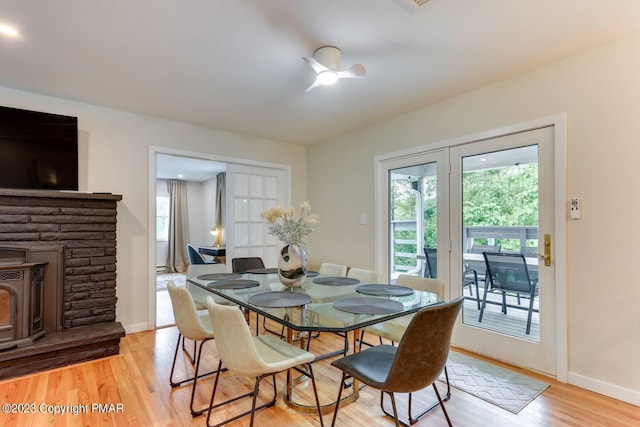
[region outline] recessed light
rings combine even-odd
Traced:
[[[0,34],[12,37],[17,37],[19,34],[17,30],[13,27],[5,24],[0,24]]]
[[[179,174],[178,173],[178,178],[183,178],[184,176],[185,175]]]

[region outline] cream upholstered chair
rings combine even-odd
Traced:
[[[192,416],[202,415],[208,408],[196,410],[193,407],[196,385],[198,379],[216,372],[214,371],[200,374],[199,370],[202,352],[205,342],[209,340],[214,339],[214,335],[210,320],[207,315],[199,315],[191,295],[186,288],[175,285],[173,281],[169,281],[167,286],[171,301],[176,324],[179,334],[174,355],[170,377],[170,383],[172,387],[176,387],[193,380],[191,394],[190,407]],[[193,376],[176,382],[173,378],[179,349],[181,341],[184,351],[184,338],[192,340],[196,343],[201,342],[195,358],[195,366]],[[193,364],[193,360],[190,354],[189,356]]]
[[[253,426],[255,410],[274,405],[277,394],[276,378],[274,374],[293,368],[311,378],[321,427],[323,422],[315,381],[311,364],[315,357],[312,353],[299,348],[271,335],[263,335],[253,336],[250,331],[241,312],[236,308],[218,304],[211,298],[207,298],[207,305],[213,327],[217,331],[216,344],[220,358],[219,366],[213,387],[207,420],[207,426],[211,426],[210,422],[214,409],[242,398],[252,396],[252,405],[250,410],[214,425],[219,426],[251,414],[249,426]],[[223,364],[227,368],[229,373],[238,376],[255,377],[254,391],[233,397],[223,402],[215,403],[215,397],[220,377],[221,368]],[[256,408],[256,401],[261,380],[268,376],[272,376],[273,386],[273,398],[268,402]],[[298,369],[298,365],[305,365],[306,370]]]
[[[449,426],[451,422],[445,408],[444,403],[435,384],[447,361],[453,327],[465,297],[459,297],[453,301],[424,308],[414,315],[397,347],[388,345],[375,346],[333,361],[331,365],[343,371],[336,402],[340,401],[345,377],[350,376],[373,388],[381,391],[380,406],[385,414],[394,418],[396,426],[400,425],[394,397],[394,393],[412,393],[423,389],[431,384],[438,399],[438,403],[442,409]],[[384,394],[390,395],[393,413],[389,413],[384,407]],[[340,405],[335,405],[332,427],[336,421],[338,410]],[[411,400],[409,400],[409,413],[411,410]],[[409,421],[412,425],[415,421],[410,418]]]
[[[186,278],[187,278],[186,287],[191,294],[195,303],[197,310],[202,310],[206,309],[206,297],[213,294],[193,284],[189,283],[188,279],[190,278],[199,276],[204,274],[225,273],[226,269],[225,265],[220,263],[216,263],[214,264],[190,264],[187,269]],[[224,298],[220,298],[219,303],[223,303]]]
[[[323,262],[320,267],[318,272],[320,276],[339,277],[345,277],[347,274],[347,266],[336,264],[331,263]]]
[[[370,284],[376,284],[380,282],[380,276],[377,272],[369,270],[359,268],[355,267],[352,267],[348,270],[347,277],[358,279],[361,283],[365,284],[369,283]]]
[[[384,322],[372,325],[363,329],[360,342],[361,346],[363,342],[365,333],[376,335],[380,338],[380,345],[383,337],[395,343],[400,342],[406,330],[414,315],[408,315]],[[400,275],[396,281],[396,285],[408,287],[412,289],[417,290],[434,293],[443,301],[445,297],[445,283],[443,280],[406,275]],[[420,417],[438,405],[438,401],[416,416],[411,415],[411,394],[409,394],[409,420],[413,423],[417,421]],[[447,387],[447,391],[442,400],[448,400],[450,397],[450,386],[447,369],[445,365],[444,370]]]

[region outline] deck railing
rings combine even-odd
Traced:
[[[422,236],[417,236],[416,229],[416,221],[392,221],[390,233],[393,243],[390,256],[392,272],[397,273],[417,274],[422,272],[423,266],[423,250],[424,244]],[[469,251],[476,239],[486,239],[486,244],[498,244],[499,240],[508,239],[518,241],[515,252],[530,254],[537,253],[537,245],[531,246],[532,241],[538,242],[538,228],[521,226],[469,226],[462,229],[464,242],[463,251]],[[400,231],[407,231],[412,232],[413,238],[403,239],[396,237]],[[410,251],[396,251],[397,244],[410,248]]]

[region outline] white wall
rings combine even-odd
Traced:
[[[374,268],[373,198],[372,187],[374,156],[407,148],[449,140],[467,135],[563,113],[567,116],[567,169],[568,197],[577,196],[582,200],[583,216],[581,220],[568,222],[568,288],[569,380],[574,383],[640,405],[640,309],[640,283],[634,270],[638,257],[638,214],[640,206],[638,167],[640,150],[640,35],[636,34],[553,64],[463,95],[377,124],[311,147],[309,151],[308,195],[320,215],[320,224],[310,239],[309,250],[311,261],[336,260],[366,268]],[[359,212],[366,212],[370,219],[365,226],[358,225]],[[325,173],[329,163],[335,173]]]
[[[297,203],[306,199],[306,151],[305,147],[149,117],[81,103],[0,87],[0,98],[2,105],[19,108],[77,116],[79,125],[80,191],[109,192],[122,195],[123,199],[118,204],[117,247],[117,318],[129,332],[153,328],[148,322],[150,316],[148,301],[151,287],[155,286],[154,277],[150,277],[149,270],[156,260],[150,258],[149,235],[156,223],[149,224],[148,213],[149,206],[148,159],[149,146],[166,147],[193,152],[213,154],[225,157],[292,165],[292,199]]]

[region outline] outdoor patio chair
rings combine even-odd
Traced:
[[[507,253],[494,253],[484,252],[483,254],[487,269],[485,287],[478,321],[481,323],[486,305],[486,299],[489,292],[502,293],[502,311],[506,316],[507,312],[507,294],[523,295],[529,299],[528,315],[526,329],[526,334],[530,333],[534,299],[537,294],[537,282],[531,280],[525,258],[523,254]]]
[[[424,247],[425,261],[425,266],[424,277],[429,278],[437,278],[437,248],[432,248]]]
[[[476,290],[476,302],[479,311],[481,307],[481,299],[479,291],[479,286],[481,282],[484,288],[486,279],[486,268],[480,268],[477,266],[472,267],[469,263],[464,264],[463,279],[463,288],[468,287],[471,296],[474,296],[473,290],[474,286]],[[481,254],[485,252],[501,252],[501,245],[478,245],[474,244],[467,253]]]

